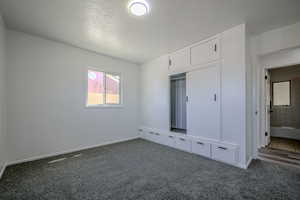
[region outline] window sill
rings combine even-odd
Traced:
[[[85,108],[90,109],[95,109],[110,108],[121,108],[125,107],[121,104],[119,105],[95,105],[93,106],[89,105],[91,106],[86,105]]]

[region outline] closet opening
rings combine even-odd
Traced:
[[[187,125],[186,114],[186,104],[187,100],[186,91],[186,73],[181,73],[183,74],[179,74],[170,76],[170,131],[182,133],[186,134]]]

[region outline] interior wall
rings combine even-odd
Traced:
[[[268,31],[262,34],[257,37],[259,45],[257,50],[257,54],[260,55],[265,55],[283,50],[283,49],[287,49],[291,48],[300,47],[300,36],[299,38],[300,32],[300,22],[295,24],[294,24],[269,31]]]
[[[261,138],[258,137],[263,137],[258,133],[260,133],[261,125],[262,120],[260,119],[262,113],[260,112],[261,100],[261,96],[256,94],[259,94],[261,90],[260,86],[261,82],[261,71],[260,73],[261,69],[257,67],[260,66],[260,63],[258,55],[258,42],[256,37],[252,36],[251,36],[248,41],[248,45],[249,49],[248,50],[248,62],[251,64],[252,68],[252,97],[249,97],[253,99],[252,106],[252,112],[253,116],[252,123],[253,126],[251,135],[252,145],[252,157],[255,158],[257,157],[257,147],[260,146]],[[248,96],[247,99],[249,98]]]
[[[139,66],[125,61],[109,57],[41,38],[14,31],[7,31],[8,45],[8,79],[7,83],[8,95],[8,121],[7,125],[9,136],[10,156],[10,162],[14,162],[76,149],[137,137],[139,120]],[[110,72],[120,72],[123,80],[123,107],[117,108],[85,108],[86,97],[87,71],[88,67]]]
[[[247,106],[247,89],[246,91],[247,83],[246,52],[246,34],[245,36],[246,29],[245,24],[242,24],[226,31],[222,33],[221,42],[222,65],[221,74],[221,131],[222,141],[239,145],[240,162],[243,166],[249,161],[246,160],[247,150],[247,140],[246,136],[247,128],[247,112],[246,114]]]
[[[295,65],[300,63],[300,48],[295,47],[293,48],[289,48],[285,49],[269,54],[261,56],[259,58],[260,63],[259,70],[261,73],[265,69],[274,69],[279,67]],[[272,127],[271,130],[271,135],[274,136],[287,138],[294,139],[300,139],[300,134],[299,133],[300,131],[296,130],[284,129],[276,127]],[[263,114],[262,116],[261,121],[261,142],[259,143],[263,143],[264,139],[263,132],[264,134],[265,126],[265,119]],[[265,105],[264,102],[264,96],[265,94],[264,87],[261,87],[261,104],[262,110],[261,108],[262,111]],[[260,74],[262,80],[264,75]],[[284,43],[284,41],[281,42]]]
[[[292,25],[269,31],[257,36],[253,37],[251,43],[254,47],[251,54],[251,58],[254,68],[255,73],[253,86],[255,89],[255,98],[254,105],[258,114],[256,116],[254,125],[256,132],[254,135],[254,148],[255,150],[254,155],[257,156],[257,149],[264,145],[265,138],[264,134],[265,130],[265,116],[264,111],[265,107],[264,96],[264,69],[281,66],[297,64],[300,60],[299,53],[300,53],[299,49],[300,43],[299,37],[300,29],[300,22]]]
[[[167,55],[165,55],[143,65],[141,69],[141,85],[143,86],[141,92],[141,109],[142,113],[141,120],[141,126],[151,127],[167,131],[169,131],[170,118],[169,113],[170,113],[169,94],[170,94],[169,87],[168,65],[169,59]]]
[[[6,66],[5,57],[6,51],[5,30],[5,26],[1,16],[0,14],[0,174],[2,168],[5,164],[7,158],[6,151],[6,92],[5,88],[6,76],[5,77],[6,71]]]
[[[246,30],[246,122],[247,120],[246,127],[246,161],[250,160],[253,155],[253,132],[254,120],[253,122],[254,116],[254,109],[253,101],[254,103],[253,92],[253,79],[254,75],[253,64],[251,58],[251,52],[252,48],[251,43],[251,39],[250,35],[249,35]]]

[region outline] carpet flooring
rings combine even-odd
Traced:
[[[143,140],[138,139],[130,141],[101,147],[41,160],[26,163],[8,167],[0,181],[0,200],[7,200],[20,199],[33,200],[37,199],[44,200],[150,200],[213,200],[226,199],[238,200],[243,199],[252,200],[300,200],[300,169],[292,168],[257,160],[252,162],[248,170],[241,169],[202,157]]]

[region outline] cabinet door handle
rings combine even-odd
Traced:
[[[157,133],[155,134],[158,136],[161,134]]]
[[[154,132],[149,132],[150,134],[154,134]]]
[[[174,137],[175,136],[170,136],[168,137],[173,139]]]
[[[214,47],[214,51],[217,52],[217,44],[215,44]]]
[[[202,145],[203,145],[205,144],[201,142],[197,142],[197,144]]]
[[[215,103],[217,100],[217,96],[218,95],[214,94],[214,99]]]
[[[181,141],[185,141],[185,139],[184,138],[180,138]]]
[[[172,64],[172,60],[170,59],[169,59],[169,66],[170,68]]]
[[[224,150],[228,150],[227,149],[226,147],[218,147],[218,149]]]

